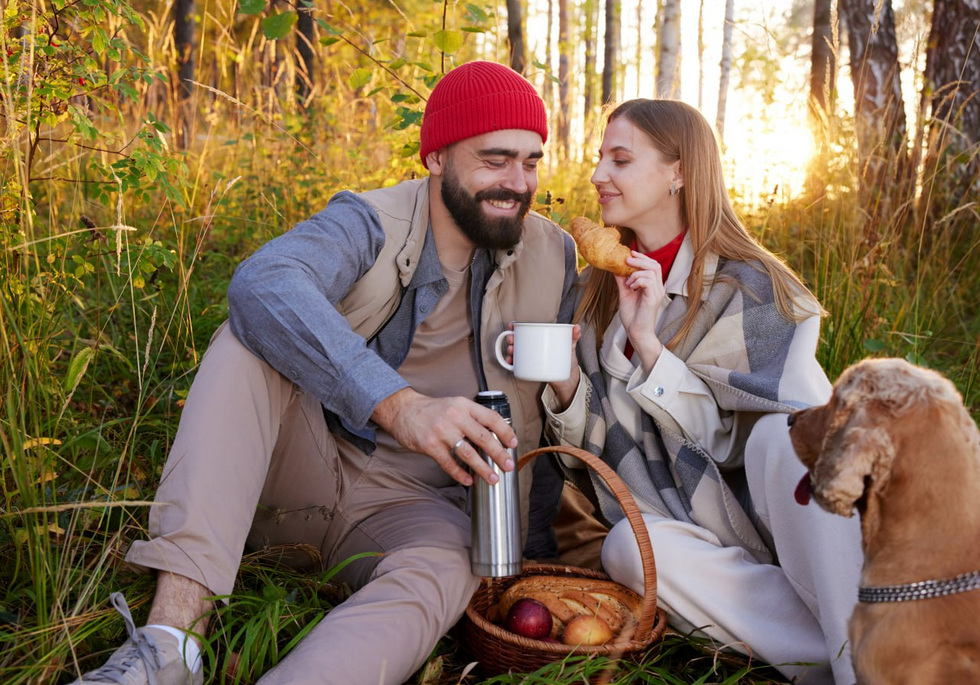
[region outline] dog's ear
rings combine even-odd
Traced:
[[[823,508],[840,515],[848,517],[852,515],[857,501],[864,495],[867,488],[878,491],[885,486],[890,475],[895,449],[888,432],[882,427],[874,425],[863,408],[852,413],[850,420],[825,442],[823,453],[817,465],[814,486],[814,495]]]

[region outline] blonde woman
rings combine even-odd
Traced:
[[[577,365],[568,381],[550,384],[544,394],[551,441],[583,447],[604,458],[625,481],[640,506],[653,543],[658,573],[658,596],[676,629],[702,632],[720,644],[760,658],[807,683],[854,683],[846,642],[846,622],[855,601],[860,561],[858,524],[794,502],[794,489],[805,472],[789,444],[786,416],[795,409],[827,401],[831,387],[815,356],[822,308],[790,268],[753,239],[739,221],[727,197],[719,150],[710,125],[697,110],[679,101],[639,99],[625,102],[610,113],[592,180],[605,224],[617,226],[632,255],[625,261],[636,270],[627,278],[590,267],[583,273],[577,317]],[[644,581],[637,546],[629,525],[611,494],[597,480],[593,484],[601,513],[613,525],[602,549],[603,568],[616,580],[642,593]]]

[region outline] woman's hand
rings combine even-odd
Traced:
[[[639,269],[628,277],[615,277],[619,293],[619,309],[620,317],[634,350],[639,354],[644,370],[649,372],[658,359],[663,349],[663,345],[655,333],[655,325],[666,299],[661,266],[657,261],[637,251],[633,251],[626,263]]]
[[[571,371],[568,379],[564,381],[555,381],[549,383],[561,404],[562,410],[567,409],[569,405],[574,397],[580,381],[580,371],[577,359],[576,348],[577,343],[581,336],[582,330],[580,324],[574,324],[572,331]]]

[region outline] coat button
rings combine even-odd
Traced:
[[[659,386],[657,386],[653,391],[654,396],[659,397],[661,397],[664,393],[665,392],[663,387]]]

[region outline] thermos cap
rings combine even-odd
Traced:
[[[481,405],[495,410],[509,421],[511,418],[511,411],[507,396],[503,391],[495,390],[479,391],[473,401]]]

